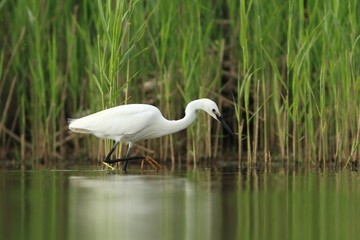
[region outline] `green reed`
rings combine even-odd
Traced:
[[[360,157],[359,37],[360,33],[358,24],[359,4],[354,0],[341,4],[336,1],[327,2],[317,1],[274,1],[265,3],[258,0],[214,2],[204,0],[175,2],[167,1],[122,1],[100,0],[91,2],[68,0],[58,4],[47,2],[17,0],[0,3],[1,22],[0,77],[0,109],[2,113],[0,124],[1,157],[5,159],[27,159],[44,160],[49,163],[71,156],[101,160],[112,143],[104,143],[95,138],[68,134],[67,118],[81,116],[120,104],[142,102],[157,105],[168,119],[182,118],[186,104],[195,98],[208,97],[218,102],[225,118],[238,134],[233,140],[223,134],[220,127],[204,114],[199,113],[197,121],[185,132],[137,144],[138,150],[162,159],[187,159],[195,162],[205,158],[221,158],[225,150],[242,163],[254,166],[279,159],[288,164],[326,164],[332,162],[338,167],[346,165],[354,166]],[[119,150],[118,155],[125,154]]]

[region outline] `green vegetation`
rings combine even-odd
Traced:
[[[203,114],[199,114],[199,121],[185,132],[138,144],[138,150],[160,159],[180,160],[185,159],[197,161],[203,158],[218,158],[225,150],[240,161],[250,164],[265,163],[279,159],[288,163],[323,164],[333,163],[337,166],[353,165],[359,162],[360,114],[360,72],[359,23],[360,7],[358,1],[352,0],[342,3],[338,1],[259,1],[210,1],[204,0],[186,1],[122,1],[102,0],[94,1],[68,0],[59,2],[18,0],[13,1],[1,0],[0,5],[0,158],[17,160],[34,159],[35,164],[40,160],[51,163],[73,156],[88,156],[92,159],[101,159],[111,144],[89,137],[84,137],[68,133],[66,119],[121,104],[140,102],[154,104],[161,109],[165,117],[173,119],[182,117],[186,102],[196,98],[207,97],[215,100],[221,107],[226,119],[238,135],[237,139],[223,138],[221,128]]]

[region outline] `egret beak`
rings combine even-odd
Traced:
[[[232,136],[234,136],[234,134],[227,124],[226,123],[221,116],[222,115],[215,114],[217,118],[217,119],[222,125],[228,133]]]

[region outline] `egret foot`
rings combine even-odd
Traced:
[[[108,163],[104,161],[103,160],[103,164],[107,167],[113,170],[115,170],[115,168]]]
[[[128,157],[116,159],[106,159],[103,161],[105,165],[110,164],[114,164],[120,162],[126,162],[132,160],[141,160],[141,170],[143,170],[145,161],[150,164],[152,168],[156,171],[158,171],[162,169],[161,165],[158,163],[152,158],[148,156],[131,156],[133,157]],[[126,165],[124,165],[122,169],[125,173],[126,171]]]

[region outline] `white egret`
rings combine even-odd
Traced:
[[[218,107],[214,101],[204,98],[192,101],[188,104],[185,110],[185,115],[182,119],[176,120],[168,120],[164,118],[159,109],[151,105],[143,104],[133,104],[123,105],[111,108],[77,119],[69,119],[69,129],[77,133],[83,133],[92,134],[100,138],[115,140],[115,144],[105,158],[104,162],[112,163],[115,161],[109,159],[120,142],[128,143],[128,148],[126,157],[120,161],[125,161],[122,170],[126,171],[127,164],[130,159],[130,155],[133,144],[141,140],[156,138],[177,132],[186,128],[196,119],[196,110],[203,110],[222,124],[225,129],[232,135],[234,134],[220,115]]]

